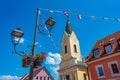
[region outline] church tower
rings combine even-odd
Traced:
[[[70,24],[70,21],[69,21],[67,16],[66,28],[64,32],[64,34],[62,40],[62,52],[61,57],[62,55],[62,60],[60,64],[60,69],[58,71],[60,79],[61,80],[88,80],[87,70],[86,65],[83,61],[81,55],[79,43],[79,41],[75,33]]]

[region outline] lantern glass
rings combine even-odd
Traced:
[[[16,28],[16,29],[12,31],[11,35],[12,43],[16,44],[20,42],[21,39],[24,34],[20,29],[21,28]]]
[[[13,36],[18,37],[22,37],[24,33],[22,32],[20,28],[16,28],[18,29],[13,30],[11,34]]]
[[[19,43],[21,39],[20,37],[16,37],[12,36],[12,42],[15,44]]]
[[[50,26],[51,28],[56,22],[51,18],[53,17],[49,17],[47,21],[44,23]]]

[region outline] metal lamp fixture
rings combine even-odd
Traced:
[[[51,18],[53,17],[49,17],[47,21],[44,23],[50,26],[51,28],[56,22]]]
[[[56,21],[55,23],[55,19],[54,21],[52,17],[49,17],[45,22],[46,26],[49,31],[52,31],[50,30],[54,27],[52,26],[55,25]],[[38,27],[38,30],[40,34],[44,34],[48,35],[48,32],[44,32],[46,31],[40,29],[40,27]],[[42,25],[41,26],[42,28]]]
[[[19,43],[19,42],[24,34],[21,30],[20,28],[16,28],[16,29],[12,31],[11,36],[13,44],[15,44]]]
[[[16,29],[12,31],[11,35],[17,37],[22,37],[24,34],[21,30],[20,28],[16,28]]]

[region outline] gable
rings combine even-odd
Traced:
[[[55,80],[53,78],[49,73],[46,68],[44,68],[39,72],[37,73],[33,79],[37,80],[36,79],[36,77],[40,78],[38,80],[40,79],[41,76],[43,80],[44,78],[44,76],[47,80],[49,76],[49,80]]]
[[[34,71],[34,75],[33,80],[36,80],[37,75],[39,78],[41,77],[45,77],[48,78],[49,76],[49,80],[54,80],[54,79],[45,67],[42,67]],[[21,80],[29,80],[29,74],[26,74],[25,76],[20,79]]]

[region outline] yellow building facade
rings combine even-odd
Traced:
[[[62,55],[62,60],[60,64],[60,69],[58,71],[60,80],[89,80],[88,77],[86,64],[83,62],[81,55],[79,41],[75,33],[72,29],[70,23],[70,22],[67,18],[66,29],[63,36],[62,41],[62,52],[61,57]]]

